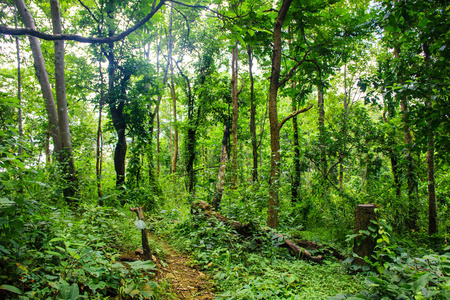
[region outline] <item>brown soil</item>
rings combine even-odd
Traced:
[[[160,244],[164,247],[167,252],[167,256],[162,260],[156,259],[158,270],[155,278],[161,286],[163,281],[169,283],[170,293],[172,297],[168,296],[169,299],[175,297],[175,299],[196,299],[201,300],[214,299],[213,285],[209,277],[205,274],[191,266],[189,257],[176,251],[164,241],[160,239],[157,239]]]

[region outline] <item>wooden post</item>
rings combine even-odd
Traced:
[[[372,204],[361,204],[356,207],[355,212],[355,223],[354,228],[355,234],[359,234],[360,230],[368,230],[368,227],[373,224],[370,220],[377,220],[377,215],[375,211],[376,205]],[[363,234],[355,238],[354,243],[353,252],[361,257],[355,259],[356,264],[361,265],[367,264],[366,263],[363,258],[366,256],[369,257],[373,254],[373,251],[376,245],[376,239],[369,235],[369,236]]]
[[[151,258],[151,253],[148,241],[147,233],[147,229],[145,228],[143,229],[141,229],[142,243],[143,252],[143,256],[144,260],[150,260]],[[145,221],[144,220],[143,209],[142,207],[139,207],[135,208],[130,208],[130,211],[134,211],[137,215],[139,220]]]

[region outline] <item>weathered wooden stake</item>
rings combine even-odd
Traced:
[[[368,230],[368,227],[373,224],[371,220],[377,221],[377,215],[375,211],[376,205],[372,204],[361,204],[356,207],[355,212],[355,221],[354,230],[355,234],[359,234],[360,230]],[[353,252],[361,257],[355,259],[356,264],[361,265],[365,265],[366,263],[363,258],[366,256],[369,257],[373,254],[373,251],[376,245],[376,239],[370,235],[368,236],[363,234],[354,239],[354,243]]]
[[[143,229],[141,229],[142,243],[143,252],[143,256],[144,260],[150,260],[151,258],[151,252],[148,241],[147,233],[147,229],[145,228]],[[134,211],[137,215],[139,220],[140,220],[144,221],[143,208],[141,207],[138,207],[134,208],[130,208],[130,211]]]

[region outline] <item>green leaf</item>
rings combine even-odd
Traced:
[[[128,263],[132,269],[137,270],[154,270],[156,269],[155,264],[151,261],[136,261],[134,262],[130,262]]]
[[[431,279],[431,277],[430,273],[425,273],[425,274],[419,277],[413,284],[414,291],[418,291],[423,287],[424,287],[428,284]]]
[[[59,241],[63,241],[64,239],[65,238],[57,237],[59,238],[54,238],[49,241],[49,243]]]
[[[51,255],[61,257],[63,256],[61,253],[53,251],[47,250],[45,252]]]
[[[20,295],[24,293],[18,288],[14,286],[8,285],[2,285],[1,284],[0,289],[8,290],[7,291],[15,293]]]
[[[146,223],[142,220],[137,220],[134,222],[134,226],[135,225],[137,229],[142,230],[146,228]]]

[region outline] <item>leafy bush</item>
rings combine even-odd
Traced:
[[[345,294],[329,298],[330,300],[349,299],[450,299],[450,247],[447,247],[442,254],[433,253],[430,249],[427,253],[419,253],[413,254],[408,252],[406,248],[402,247],[392,238],[391,233],[392,228],[388,225],[384,219],[374,223],[378,229],[365,232],[359,234],[372,235],[377,239],[377,244],[375,248],[374,253],[370,258],[366,257],[364,258],[371,270],[366,273],[367,275],[365,282],[368,288],[356,296]],[[353,234],[350,238],[356,237]],[[352,262],[350,259],[345,262]]]

